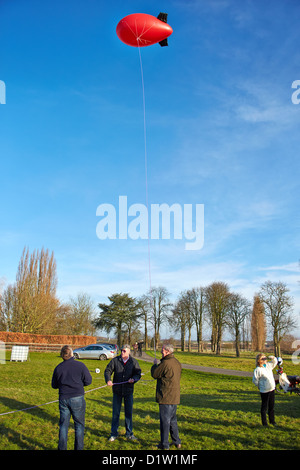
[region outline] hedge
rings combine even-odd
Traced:
[[[0,331],[0,341],[5,342],[26,343],[53,344],[63,344],[78,345],[82,346],[87,344],[96,343],[97,341],[97,336],[77,335],[45,335],[25,333],[11,332],[6,332]]]

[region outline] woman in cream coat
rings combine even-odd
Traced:
[[[253,374],[253,382],[258,388],[260,392],[261,398],[261,417],[263,426],[268,426],[267,419],[267,413],[268,415],[270,424],[274,426],[276,425],[275,420],[274,410],[275,396],[275,382],[273,374],[273,370],[277,364],[277,359],[273,356],[269,356],[270,362],[267,362],[267,357],[263,354],[258,354],[256,358],[256,367]]]

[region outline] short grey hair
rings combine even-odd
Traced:
[[[169,352],[169,353],[173,353],[174,351],[174,347],[173,345],[169,343],[166,343],[162,345],[162,348]]]
[[[130,345],[126,344],[124,345],[123,345],[122,349],[129,349],[130,351]]]

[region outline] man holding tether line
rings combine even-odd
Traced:
[[[130,355],[130,346],[127,344],[121,348],[121,355],[114,358],[110,361],[105,370],[104,375],[105,380],[108,386],[113,386],[113,405],[112,412],[111,435],[108,441],[114,441],[118,436],[118,431],[120,414],[122,402],[124,400],[125,423],[126,437],[130,440],[137,440],[133,433],[133,422],[132,418],[134,383],[141,379],[141,369],[137,360]],[[114,374],[113,381],[111,379],[112,374]]]

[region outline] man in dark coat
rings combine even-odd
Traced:
[[[114,441],[118,436],[118,430],[122,399],[124,399],[125,425],[126,433],[126,437],[131,440],[137,440],[133,433],[133,423],[132,419],[133,401],[134,383],[138,381],[141,377],[141,370],[137,360],[130,355],[130,346],[125,344],[121,350],[121,355],[112,359],[105,369],[104,376],[106,382],[108,386],[113,386],[113,407],[112,412],[111,435],[108,441]],[[112,372],[114,374],[113,383],[111,379]]]
[[[168,344],[164,344],[161,349],[162,359],[158,365],[156,358],[151,369],[151,374],[154,379],[157,379],[156,394],[156,400],[159,404],[160,426],[160,432],[161,440],[158,446],[159,449],[169,449],[169,433],[170,433],[172,441],[171,445],[175,445],[177,448],[181,448],[181,441],[179,436],[176,413],[177,411],[177,407],[180,403],[180,392],[181,364],[174,356],[173,352],[174,350],[172,345]]]
[[[60,413],[59,428],[59,439],[58,450],[67,450],[68,429],[71,415],[74,419],[75,437],[74,450],[83,450],[84,442],[85,416],[86,403],[84,397],[84,386],[89,386],[92,382],[92,377],[86,365],[74,359],[72,348],[67,345],[62,347],[61,352],[61,356],[64,360],[54,370],[52,378],[52,388],[59,390],[59,409]]]

